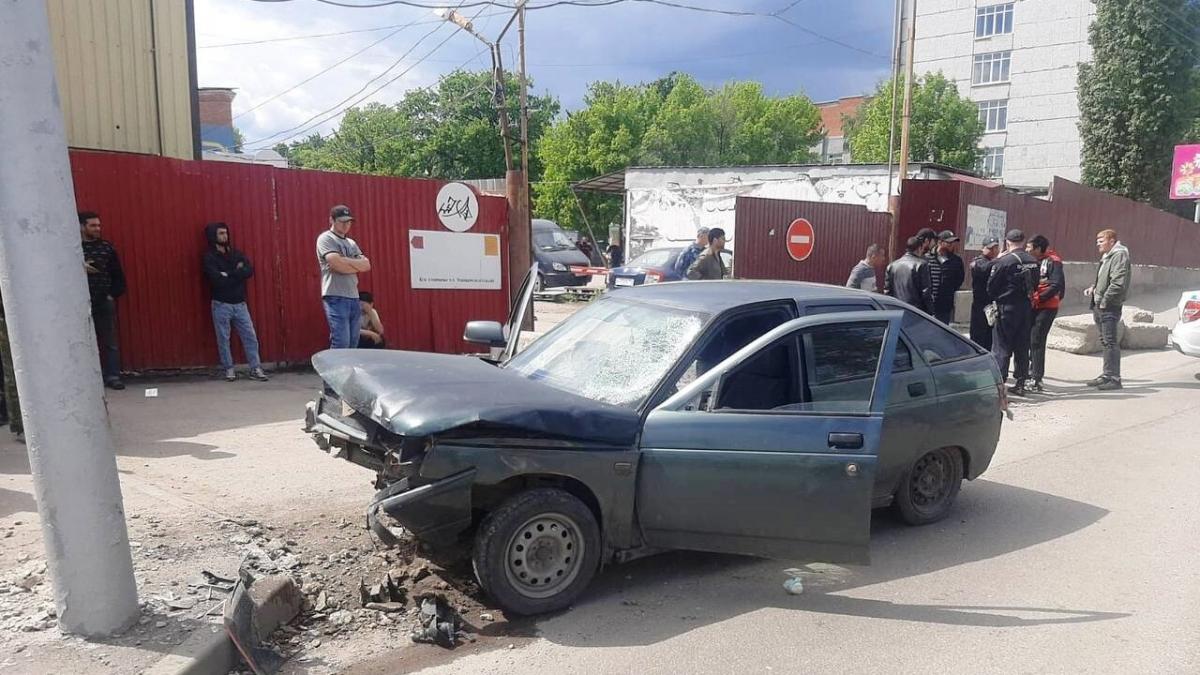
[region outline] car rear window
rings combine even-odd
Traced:
[[[646,252],[629,263],[628,266],[635,267],[654,267],[658,268],[665,267],[675,251],[671,249],[660,249]]]
[[[957,334],[932,320],[921,316],[909,310],[904,310],[903,330],[930,365],[942,362],[951,361],[979,354],[975,348],[967,341]]]

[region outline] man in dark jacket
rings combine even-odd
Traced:
[[[1061,256],[1050,248],[1050,242],[1045,236],[1039,235],[1032,238],[1027,245],[1027,251],[1039,262],[1038,283],[1032,298],[1033,317],[1031,339],[1031,374],[1032,382],[1028,385],[1030,390],[1039,393],[1044,391],[1042,381],[1044,375],[1047,338],[1058,312],[1061,300],[1064,296],[1066,287],[1065,276]]]
[[[993,328],[987,321],[985,309],[992,301],[987,289],[990,273],[990,268],[999,251],[999,238],[989,237],[983,243],[981,247],[981,254],[973,260],[970,266],[972,282],[972,299],[970,333],[971,340],[990,351],[993,343],[992,336]]]
[[[687,278],[693,280],[721,280],[728,274],[720,255],[725,246],[725,232],[720,228],[712,228],[708,234],[709,245],[692,264],[688,269]]]
[[[126,280],[116,251],[112,244],[101,237],[102,229],[100,217],[97,213],[85,211],[77,213],[81,230],[85,272],[87,276],[93,320],[101,353],[101,365],[105,386],[117,390],[125,389],[120,377],[120,358],[118,342],[116,300],[126,292]]]
[[[250,261],[243,253],[232,246],[229,228],[223,221],[207,224],[205,231],[208,247],[203,259],[203,269],[210,286],[212,295],[211,308],[220,362],[227,381],[233,382],[237,379],[230,346],[230,326],[235,327],[239,335],[250,366],[250,379],[264,381],[268,379],[261,366],[258,341],[246,300],[246,282],[253,274],[253,268]]]
[[[906,243],[906,254],[889,264],[885,271],[884,293],[909,304],[929,314],[933,314],[932,289],[928,260],[920,254],[925,246],[925,240],[913,236]]]
[[[957,292],[962,286],[965,280],[965,266],[961,257],[955,252],[960,239],[951,230],[945,230],[938,235],[938,249],[936,253],[940,275],[933,289],[935,316],[939,321],[948,326],[953,322],[955,310],[955,300]]]
[[[992,351],[1005,381],[1008,377],[1010,361],[1013,361],[1014,385],[1008,390],[1016,396],[1026,395],[1025,383],[1029,376],[1029,356],[1032,318],[1031,296],[1036,284],[1037,261],[1025,250],[1025,235],[1021,230],[1013,229],[1006,234],[1008,250],[992,264],[988,287],[988,292],[997,305],[998,313],[994,328]]]
[[[676,260],[673,270],[680,279],[687,280],[687,274],[692,264],[702,254],[709,244],[709,228],[705,227],[701,227],[697,232],[696,241],[691,244],[681,252]]]
[[[24,443],[23,422],[15,379],[10,345],[4,313],[2,297],[0,299],[0,372],[0,379],[3,385],[3,400],[5,404],[6,419],[4,423],[7,423],[16,441]]]

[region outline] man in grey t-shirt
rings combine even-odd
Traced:
[[[330,349],[357,347],[360,330],[361,314],[358,286],[358,274],[370,271],[370,262],[353,239],[348,238],[349,231],[355,222],[349,207],[342,205],[332,207],[330,214],[330,229],[317,236],[316,251],[322,277],[322,298],[330,332]]]
[[[874,292],[878,291],[877,278],[878,269],[884,265],[886,258],[883,250],[878,244],[871,244],[868,248],[864,259],[853,268],[845,285],[849,287]]]

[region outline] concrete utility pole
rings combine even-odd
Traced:
[[[103,402],[98,352],[91,322],[64,128],[57,90],[46,3],[23,0],[0,0],[0,143],[5,159],[0,164],[0,279],[26,429],[30,464],[61,629],[86,636],[106,636],[123,631],[138,619],[139,609],[114,451]]]
[[[903,189],[903,182],[907,177],[910,149],[910,127],[912,96],[914,73],[914,63],[916,28],[916,18],[917,0],[912,0],[911,11],[909,18],[909,25],[904,97],[902,118],[901,141],[898,176],[901,193]],[[899,210],[898,203],[892,218],[889,247],[895,252],[896,242],[898,235],[898,220]]]
[[[903,14],[902,10],[903,0],[895,0],[895,25],[893,34],[892,57],[891,108],[889,121],[888,160],[888,176],[887,191],[888,209],[892,219],[894,225],[898,214],[899,199],[892,196],[894,170],[896,123],[900,66],[901,65],[902,25]],[[889,260],[897,258],[896,234],[891,230],[887,249]]]

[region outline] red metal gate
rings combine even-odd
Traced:
[[[321,302],[315,239],[328,225],[329,207],[342,202],[352,207],[357,221],[352,235],[372,260],[372,271],[360,278],[360,288],[374,292],[391,348],[451,352],[465,351],[461,336],[465,322],[472,319],[504,320],[508,308],[507,259],[503,254],[501,290],[415,290],[410,287],[408,236],[409,230],[445,230],[436,216],[435,198],[443,182],[285,169],[211,161],[184,161],[153,156],[71,150],[71,161],[78,209],[100,213],[105,235],[117,248],[129,282],[129,291],[119,304],[123,367],[138,370],[208,366],[216,364],[216,348],[201,261],[206,245],[202,228],[213,220],[229,223],[234,244],[249,256],[256,269],[247,292],[265,362],[302,362],[327,345],[328,333]],[[480,214],[472,232],[500,234],[502,251],[507,251],[507,213],[505,199],[479,195]]]

